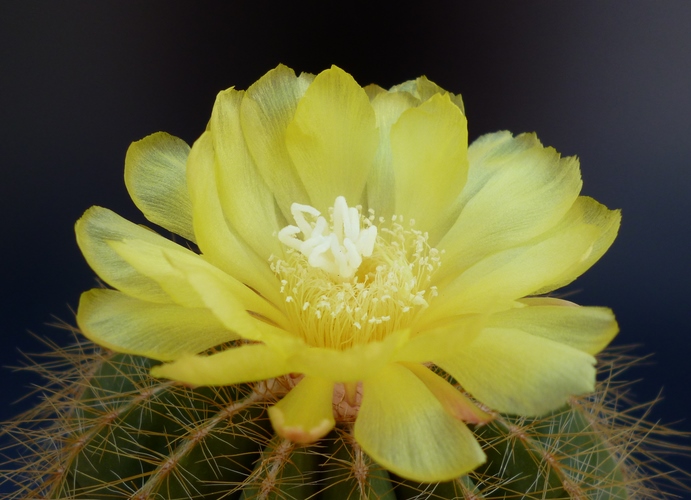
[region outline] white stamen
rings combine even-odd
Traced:
[[[306,213],[315,217],[320,215],[319,211],[308,205],[293,203],[291,206],[291,212],[299,230],[295,234],[298,232],[303,232],[306,236],[304,237],[308,238],[311,236],[312,226],[305,220],[304,214]]]
[[[270,266],[280,281],[282,294],[286,301],[286,310],[292,322],[308,344],[313,346],[343,349],[385,339],[391,333],[406,327],[420,311],[425,310],[438,294],[436,287],[431,285],[432,277],[440,265],[443,252],[429,246],[427,233],[415,229],[401,215],[382,220],[370,211],[370,216],[361,215],[358,209],[349,208],[344,199],[338,198],[326,219],[312,208],[298,205],[293,208],[296,220],[309,226],[304,233],[298,226],[288,226],[279,233],[279,239],[289,247],[283,256],[270,258]],[[375,221],[381,221],[376,228],[371,225]]]
[[[297,226],[288,225],[279,231],[278,237],[281,242],[305,255],[310,265],[324,270],[340,279],[347,280],[353,277],[365,257],[372,255],[377,235],[377,226],[371,225],[365,229],[361,229],[361,215],[357,208],[348,206],[344,196],[339,196],[335,201],[332,215],[333,227],[331,231],[326,220],[317,209],[308,205],[293,203],[290,209]],[[308,222],[305,214],[317,219],[313,222]],[[303,233],[303,241],[296,238],[299,233]]]

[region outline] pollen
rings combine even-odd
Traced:
[[[271,256],[271,268],[280,281],[286,309],[294,330],[311,346],[343,349],[374,341],[381,341],[392,332],[407,327],[419,311],[425,309],[437,293],[436,288],[430,285],[432,276],[441,264],[440,252],[428,245],[428,235],[415,229],[413,220],[404,221],[402,216],[378,217],[370,210],[367,216],[363,215],[360,207],[348,207],[345,198],[338,197],[329,215],[329,221],[311,206],[295,204],[290,208],[297,225],[284,227],[277,236],[287,247],[282,258]],[[301,232],[304,239],[297,239]]]

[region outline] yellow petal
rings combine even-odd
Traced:
[[[149,277],[161,286],[174,302],[186,307],[201,308],[207,307],[206,302],[196,286],[190,281],[190,277],[210,276],[225,289],[229,309],[234,310],[245,319],[250,318],[244,311],[248,310],[277,324],[286,324],[286,319],[277,309],[242,283],[206,262],[201,256],[181,247],[177,249],[165,248],[139,240],[112,241],[109,244],[126,262],[143,275]]]
[[[275,235],[280,228],[276,217],[275,202],[273,194],[260,175],[246,145],[240,123],[240,106],[245,92],[230,89],[218,94],[211,117],[210,128],[216,159],[216,169],[221,206],[226,219],[242,238],[254,249],[255,253],[266,260],[273,254],[280,255],[282,250],[278,239]]]
[[[555,409],[566,403],[570,396],[593,392],[595,382],[595,359],[590,355],[566,345],[516,330],[488,328],[469,346],[449,357],[441,357],[433,361],[458,381],[475,399],[497,411],[527,416],[538,416]]]
[[[141,240],[164,248],[185,250],[182,247],[143,227],[130,222],[111,211],[101,207],[94,206],[87,210],[75,225],[75,230],[78,244],[85,258],[90,266],[104,282],[136,298],[160,303],[171,302],[169,295],[160,286],[157,282],[139,272],[114,251],[108,242],[129,239]]]
[[[228,225],[221,207],[216,179],[213,147],[210,133],[206,132],[193,145],[188,161],[188,184],[193,205],[193,220],[197,242],[206,260],[256,290],[278,307],[283,307],[283,300],[279,292],[280,285],[266,261],[258,256]]]
[[[176,260],[201,258],[193,255],[187,255],[188,250],[181,247],[179,252],[171,252],[169,258],[163,247],[145,242],[141,240],[131,240],[127,239],[122,241],[109,241],[108,244],[115,252],[121,258],[134,269],[142,275],[157,283],[166,293],[171,301],[184,307],[197,308],[205,307],[203,302],[187,281],[184,275],[169,260]]]
[[[344,196],[349,204],[354,205],[361,202],[364,188],[374,157],[378,140],[375,116],[367,95],[351,76],[335,66],[316,76],[298,104],[293,121],[289,123],[286,132],[286,146],[314,207],[326,214],[338,195]]]
[[[491,415],[483,411],[473,403],[461,392],[448,383],[448,382],[425,366],[415,363],[401,363],[413,373],[425,384],[428,389],[437,399],[451,416],[465,422],[475,424],[486,423],[493,419]]]
[[[173,362],[153,367],[151,373],[154,377],[170,379],[197,386],[222,386],[264,380],[283,375],[291,371],[285,362],[285,357],[265,345],[259,344],[253,344],[233,347],[221,352],[207,356],[184,356]]]
[[[202,269],[191,266],[180,266],[176,268],[184,275],[186,280],[193,289],[206,308],[210,309],[219,320],[229,329],[238,333],[242,338],[266,343],[276,350],[281,350],[286,353],[291,352],[302,345],[302,341],[297,339],[284,329],[257,318],[257,317],[274,318],[278,320],[276,324],[281,325],[286,319],[269,314],[265,315],[255,311],[251,315],[245,310],[245,306],[238,298],[233,287],[222,274],[206,272]]]
[[[503,329],[519,330],[540,337],[549,339],[575,348],[593,355],[599,352],[608,345],[618,332],[618,325],[611,310],[603,307],[583,307],[553,298],[551,305],[544,305],[544,299],[525,299],[521,301],[527,307],[518,307],[499,313],[491,315],[488,320],[488,326]]]
[[[134,354],[163,361],[175,359],[186,354],[195,354],[237,338],[207,309],[186,308],[175,304],[159,304],[136,299],[117,291],[106,289],[94,289],[82,294],[77,315],[77,322],[82,333],[94,342],[118,352]]]
[[[280,65],[248,88],[241,105],[241,124],[247,146],[263,179],[274,195],[286,220],[292,221],[290,207],[292,203],[312,204],[289,155],[285,141],[285,134],[288,124],[293,118],[298,101],[302,97],[313,78],[304,74],[299,77],[288,67]]]
[[[492,254],[471,267],[449,284],[439,286],[439,296],[434,299],[424,316],[427,321],[439,319],[454,314],[493,312],[508,309],[515,300],[533,293],[563,274],[567,270],[587,258],[600,233],[597,227],[589,225],[578,220],[566,220],[536,241],[517,247]]]
[[[334,386],[333,382],[315,377],[307,376],[300,381],[288,394],[275,405],[268,410],[271,422],[276,433],[280,436],[295,442],[305,444],[314,442],[323,437],[334,427],[335,423],[333,415],[333,394]]]
[[[394,176],[392,161],[390,133],[392,125],[396,122],[404,111],[419,104],[418,100],[408,93],[404,92],[390,93],[382,90],[370,101],[375,112],[379,137],[378,147],[372,168],[367,183],[367,196],[368,208],[374,209],[376,217],[382,217],[389,219],[395,212],[395,203]]]
[[[385,89],[376,84],[369,84],[365,86],[364,85],[363,89],[368,96],[371,102],[375,99],[378,95],[388,93]]]
[[[467,155],[467,122],[465,117],[447,96],[436,94],[418,107],[406,110],[392,127],[390,137],[395,181],[396,213],[402,215],[407,219],[415,219],[417,229],[429,232],[433,243],[439,234],[445,232],[452,222],[448,218],[452,204],[465,184],[468,166]]]
[[[312,347],[299,350],[290,360],[296,372],[319,377],[336,382],[354,382],[373,377],[395,354],[406,342],[409,334],[408,330],[402,330],[391,334],[381,342],[372,342],[360,345],[344,350]]]
[[[420,379],[401,365],[389,364],[375,378],[364,381],[362,401],[354,429],[355,438],[366,453],[375,461],[389,470],[405,478],[425,482],[433,482],[450,480],[471,471],[485,461],[485,456],[470,430],[459,420],[451,416]]]
[[[125,184],[130,195],[135,204],[150,221],[191,241],[195,241],[192,225],[192,209],[186,182],[186,163],[190,148],[184,141],[166,133],[160,132],[148,136],[141,140],[133,143],[128,149],[125,161]]]
[[[589,253],[585,258],[577,262],[558,277],[532,293],[537,294],[546,293],[564,286],[570,283],[586,271],[603,256],[612,244],[617,235],[621,220],[621,214],[619,210],[611,210],[591,198],[581,196],[576,201],[570,212],[572,218],[581,220],[598,231],[598,236],[592,245]]]
[[[421,102],[426,101],[435,95],[440,94],[449,97],[452,102],[458,107],[461,112],[465,115],[464,106],[460,95],[455,95],[443,89],[433,82],[429,80],[424,75],[414,80],[410,80],[392,87],[389,92],[403,93],[402,92],[409,93]]]
[[[469,315],[465,316],[451,317],[437,323],[431,328],[416,332],[395,354],[393,360],[417,363],[430,362],[441,354],[449,354],[462,349],[469,344],[480,334],[486,323],[486,317],[482,315]]]
[[[457,220],[439,244],[439,249],[444,251],[444,265],[437,278],[457,276],[461,272],[486,256],[526,242],[545,232],[557,224],[572,206],[582,186],[577,158],[562,158],[553,148],[544,148],[533,134],[523,134],[513,138],[509,132],[500,132],[483,136],[471,144],[468,151],[469,163],[468,180],[459,200],[462,208]]]

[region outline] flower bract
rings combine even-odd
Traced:
[[[468,145],[467,124],[461,99],[422,77],[386,90],[374,85],[360,87],[350,75],[335,66],[315,76],[278,66],[245,91],[230,89],[218,94],[207,130],[191,145],[162,132],[135,142],[126,153],[125,180],[130,196],[149,221],[195,244],[177,243],[100,207],[91,207],[76,224],[77,241],[90,266],[109,287],[90,290],[81,296],[77,319],[83,334],[105,347],[162,361],[151,374],[197,386],[261,382],[283,387],[268,413],[277,434],[303,444],[319,440],[341,421],[352,421],[355,440],[376,462],[404,478],[440,482],[462,475],[486,459],[468,425],[482,425],[497,411],[534,417],[559,407],[571,397],[594,390],[595,356],[618,332],[610,309],[583,306],[545,295],[573,281],[601,257],[616,237],[621,215],[582,195],[579,162],[542,145],[533,134],[492,133]]]

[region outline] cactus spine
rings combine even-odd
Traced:
[[[621,500],[666,497],[649,478],[656,472],[644,445],[654,427],[620,410],[615,382],[607,377],[593,396],[574,398],[567,407],[540,418],[521,418],[499,415],[491,424],[473,429],[488,456],[487,463],[472,473],[449,483],[419,484],[396,477],[372,462],[353,439],[349,425],[342,425],[316,445],[300,446],[273,435],[265,410],[274,398],[272,388],[264,384],[208,388],[188,388],[148,376],[151,361],[134,356],[105,352],[83,343],[57,353],[60,363],[33,367],[53,382],[40,406],[4,427],[5,450],[20,456],[7,461],[0,476],[5,485],[14,483],[14,492],[7,498],[98,499],[348,499],[580,499]],[[655,428],[658,435],[673,432],[663,428]]]

